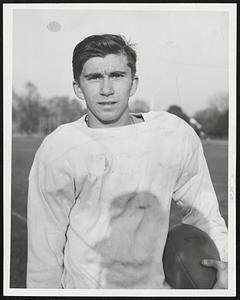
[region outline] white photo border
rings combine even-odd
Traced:
[[[4,296],[138,296],[142,297],[147,296],[162,296],[166,297],[177,296],[236,296],[236,241],[235,237],[236,233],[236,181],[236,19],[237,5],[233,3],[229,4],[172,4],[161,3],[151,4],[146,3],[142,4],[128,4],[124,3],[120,4],[66,4],[27,4],[3,4],[3,38],[4,44],[3,51],[4,83],[3,81],[4,100],[4,116],[3,114],[4,130],[4,209],[3,213],[4,221],[4,271],[3,286]],[[147,11],[152,10],[177,11],[221,11],[228,12],[229,16],[229,122],[229,139],[228,162],[228,221],[229,239],[228,243],[229,267],[229,281],[228,289],[224,290],[185,290],[173,289],[169,290],[151,289],[134,289],[130,290],[100,289],[68,289],[64,290],[52,289],[38,289],[16,288],[10,288],[10,257],[11,223],[11,164],[12,142],[12,102],[9,100],[12,99],[12,46],[13,10],[43,9],[50,10],[54,9],[63,10],[92,10],[140,10]]]

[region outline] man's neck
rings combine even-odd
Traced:
[[[100,120],[90,113],[87,113],[86,122],[89,128],[104,128],[117,127],[129,125],[136,123],[135,120],[135,119],[129,112],[124,114],[120,117],[120,118],[116,120],[104,121]]]

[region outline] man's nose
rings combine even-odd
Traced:
[[[103,78],[100,90],[100,94],[107,97],[113,94],[113,88],[112,83],[109,77],[108,78],[107,76]]]

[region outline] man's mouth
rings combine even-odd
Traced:
[[[101,102],[97,103],[105,107],[110,107],[117,103],[118,102],[112,101],[108,101],[106,102]]]

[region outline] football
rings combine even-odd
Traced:
[[[206,267],[201,264],[201,259],[213,259],[220,260],[218,251],[212,239],[208,235],[208,234],[199,229],[194,226],[185,224],[181,224],[175,226],[169,231],[163,255],[163,264],[166,280],[172,288],[181,289],[212,289],[216,281],[216,270],[210,267]]]

